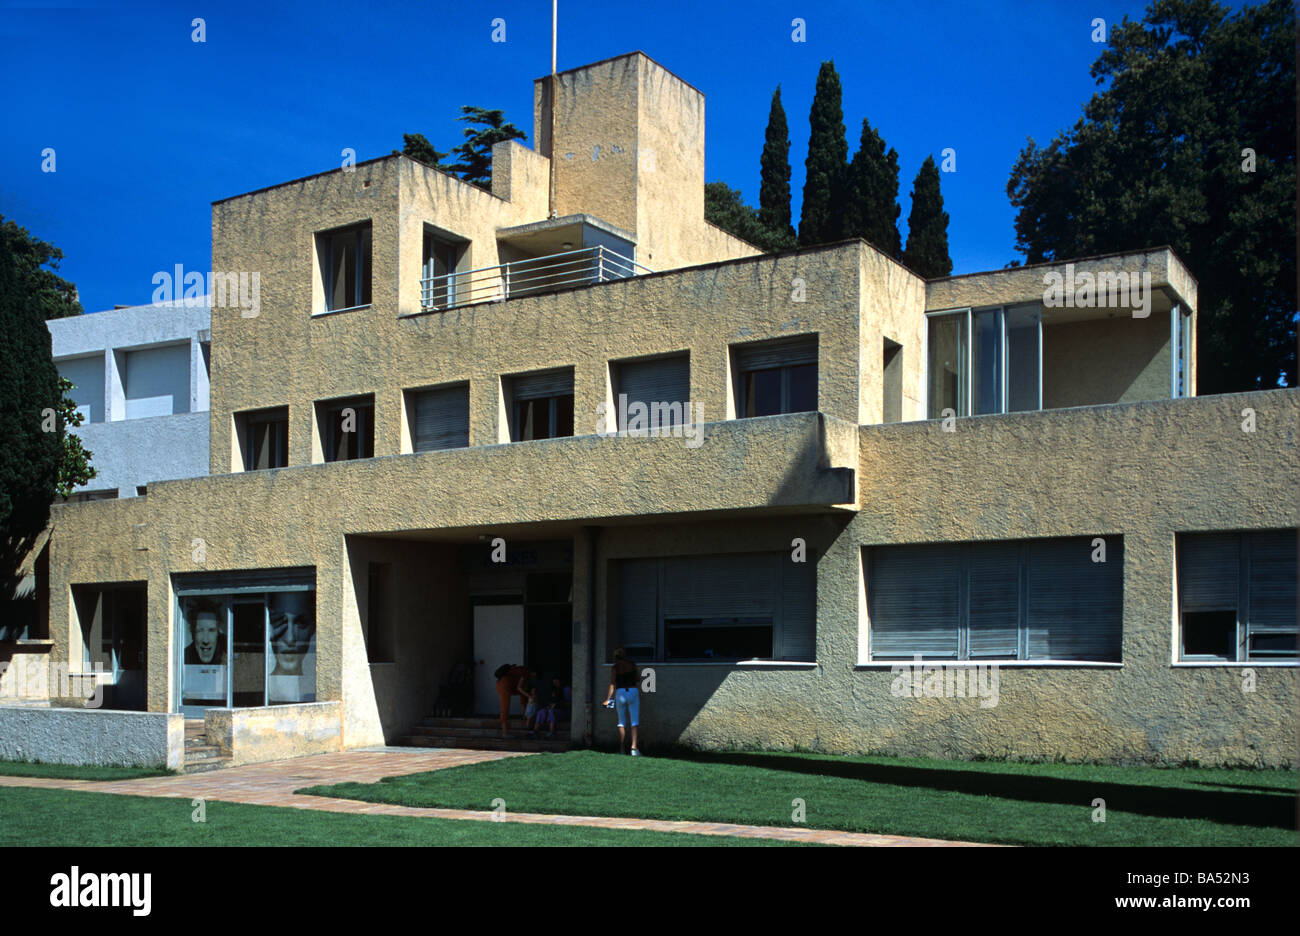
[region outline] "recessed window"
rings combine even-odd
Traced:
[[[412,451],[419,452],[467,447],[469,443],[469,385],[464,383],[453,386],[407,392],[407,405]]]
[[[288,407],[270,409],[236,414],[236,427],[243,457],[243,469],[247,471],[280,468],[288,466]]]
[[[323,455],[326,462],[332,462],[374,457],[374,399],[372,395],[317,404]]]
[[[818,344],[816,334],[784,339],[733,346],[733,368],[736,378],[737,415],[741,417],[757,417],[818,410]]]
[[[1180,534],[1177,539],[1180,654],[1181,660],[1237,662],[1297,659],[1297,547],[1295,530],[1230,533]]]
[[[444,309],[464,303],[464,298],[458,294],[459,276],[456,272],[468,248],[468,243],[447,239],[426,231],[424,238],[424,257],[422,269],[422,309],[429,311]]]
[[[928,418],[941,418],[945,410],[965,416],[1041,409],[1041,308],[1037,302],[1019,305],[933,314],[928,317]]]
[[[572,436],[574,429],[573,369],[565,369],[517,376],[509,379],[509,390],[511,405],[511,440],[517,442]]]
[[[317,235],[319,258],[324,290],[325,311],[334,311],[370,305],[371,301],[371,255],[372,233],[371,225],[368,223]]]
[[[618,608],[618,641],[634,658],[685,661],[791,660],[811,662],[815,657],[816,558],[810,555],[807,562],[792,562],[789,553],[755,553],[751,554],[621,560],[615,575],[617,593],[611,606]]]
[[[618,430],[647,431],[653,434],[682,427],[686,422],[686,408],[690,393],[690,364],[688,355],[677,355],[669,357],[618,362],[613,366],[615,406]]]
[[[872,547],[866,554],[871,660],[922,659],[942,660],[1068,660],[1117,663],[1121,659],[1123,543],[1119,537],[1104,537],[1105,552],[1101,554],[1091,538],[1067,538],[1006,542]]]

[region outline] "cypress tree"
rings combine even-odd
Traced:
[[[832,61],[821,64],[810,115],[810,136],[799,231],[799,245],[806,246],[833,241],[842,236],[843,189],[848,150],[843,120],[841,83]]]
[[[790,144],[787,119],[781,100],[780,85],[773,93],[761,159],[761,181],[758,218],[762,225],[775,234],[783,234],[793,243],[795,234],[791,221],[791,169],[789,161]]]
[[[899,186],[898,153],[892,147],[886,154],[885,141],[864,118],[859,147],[849,167],[845,195],[843,236],[864,238],[879,250],[896,259],[901,257],[901,240],[897,224],[901,211],[897,201]]]
[[[907,244],[901,259],[904,264],[919,275],[928,279],[950,275],[952,263],[949,253],[947,232],[949,216],[943,209],[939,170],[931,154],[923,163],[914,181],[911,196],[911,208],[908,221],[909,229]]]

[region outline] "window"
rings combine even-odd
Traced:
[[[573,436],[574,424],[573,371],[571,368],[518,376],[510,379],[511,419],[511,440],[517,442],[568,436]]]
[[[124,418],[131,419],[190,412],[191,354],[190,345],[184,344],[117,352],[124,400]]]
[[[145,709],[146,585],[140,584],[102,587],[73,585],[71,589],[74,610],[78,620],[81,649],[81,672],[101,671],[110,675],[106,681],[104,700],[107,708],[141,710]]]
[[[883,342],[882,380],[882,422],[889,423],[902,421],[902,371],[903,361],[901,345],[884,337]]]
[[[468,447],[469,443],[469,384],[460,384],[455,386],[408,392],[407,401],[412,451],[417,452]]]
[[[457,268],[467,248],[465,242],[455,242],[426,231],[424,238],[424,260],[422,270],[422,308],[426,310],[446,309],[457,304]]]
[[[178,671],[178,709],[188,715],[200,715],[207,707],[251,707],[316,701],[316,613],[314,569],[306,568],[234,573],[197,573],[173,576],[177,600],[173,654]]]
[[[614,368],[614,383],[618,429],[622,431],[646,430],[652,433],[682,427],[686,420],[685,412],[690,393],[690,376],[689,355],[677,356],[617,363]]]
[[[374,396],[367,396],[318,404],[320,430],[325,461],[331,462],[374,457]]]
[[[736,412],[743,418],[815,411],[818,403],[818,340],[816,334],[801,337],[733,346],[733,368],[736,375]]]
[[[803,563],[792,562],[788,553],[757,553],[725,556],[706,556],[621,560],[616,575],[619,641],[633,658],[724,662],[750,659],[812,661],[815,656],[815,558]]]
[[[1118,662],[1121,656],[1123,556],[1121,538],[1105,536],[1105,562],[1094,561],[1093,537],[988,543],[870,547],[866,555],[871,660],[923,658],[941,660],[1066,660]]]
[[[102,352],[94,355],[56,361],[59,376],[72,382],[74,386],[70,394],[85,423],[103,422],[106,418],[105,407],[105,356]]]
[[[270,409],[237,414],[236,423],[239,440],[242,445],[243,465],[245,471],[280,468],[288,466],[288,407]]]
[[[1181,660],[1239,662],[1295,659],[1297,655],[1297,547],[1295,530],[1234,533],[1181,534],[1176,538]]]
[[[325,311],[334,311],[365,306],[371,304],[371,253],[372,231],[371,224],[367,223],[318,235],[318,249],[324,289]]]
[[[928,318],[928,353],[927,392],[929,418],[941,418],[946,408],[961,416],[965,416],[1041,409],[1041,307],[1037,302],[1022,305],[931,314]]]

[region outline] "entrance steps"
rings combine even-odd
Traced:
[[[430,716],[412,728],[409,734],[401,740],[401,744],[408,746],[530,752],[561,752],[571,748],[569,721],[557,722],[554,737],[547,738],[545,732],[537,732],[534,737],[530,737],[520,716],[509,718],[507,737],[501,737],[499,719],[491,717],[462,717]]]
[[[218,747],[207,742],[203,721],[187,719],[185,725],[185,747],[183,772],[189,774],[214,770],[229,766],[232,758],[228,755],[223,756]]]

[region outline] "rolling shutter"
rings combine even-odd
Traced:
[[[420,392],[413,395],[414,415],[412,430],[412,448],[416,452],[467,447],[469,443],[469,385],[450,387]]]
[[[1177,543],[1178,551],[1178,586],[1181,608],[1188,611],[1233,610],[1238,609],[1240,554],[1239,538],[1237,534],[1193,534],[1179,536]]]
[[[777,659],[812,662],[816,660],[816,566],[812,555],[808,555],[806,562],[798,563],[790,561],[789,554],[778,554],[782,572],[782,596],[779,641],[773,651]]]
[[[641,652],[643,647],[651,658],[658,657],[658,609],[659,559],[634,559],[620,561],[618,569],[618,604],[619,638],[621,645],[631,651]]]
[[[780,572],[776,566],[777,558],[774,554],[757,553],[731,556],[702,556],[664,559],[664,618],[679,618],[775,617],[777,590]]]
[[[934,658],[957,659],[961,580],[961,552],[958,546],[903,546],[873,549],[868,574],[871,659],[911,658],[915,654]]]
[[[1027,542],[1027,605],[1028,659],[1074,660],[1104,662],[1121,660],[1123,541],[1117,537],[1106,537],[1106,562],[1093,562],[1091,538],[1079,538],[1033,541]]]
[[[173,587],[176,595],[231,594],[254,593],[270,591],[298,591],[315,590],[315,569],[311,567],[224,572],[180,573],[173,575]]]
[[[737,371],[757,370],[818,363],[818,336],[813,334],[737,346],[734,349]]]
[[[1250,630],[1265,629],[1271,632],[1295,631],[1297,627],[1297,538],[1294,530],[1247,533],[1249,546],[1249,606],[1247,618]]]
[[[626,362],[618,366],[618,384],[617,395],[626,395],[628,408],[638,401],[649,407],[654,403],[680,403],[683,411],[690,394],[689,371],[689,357],[685,355],[646,361]],[[618,404],[619,419],[624,419],[624,408]],[[620,422],[619,430],[627,428]],[[656,425],[658,421],[652,421],[651,426]],[[666,420],[662,425],[670,425]]]
[[[573,395],[573,369],[566,369],[523,375],[512,378],[511,387],[514,400],[519,401],[569,395]]]
[[[969,640],[968,655],[970,659],[1016,658],[1018,654],[1020,615],[1020,565],[1021,547],[1017,544],[978,544],[971,547],[969,570]]]

